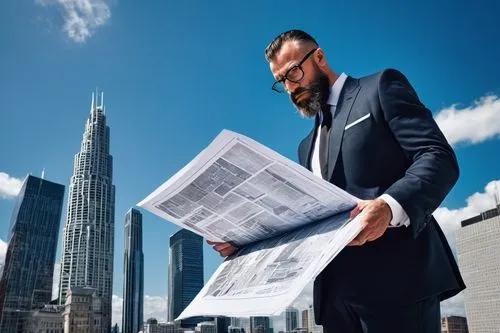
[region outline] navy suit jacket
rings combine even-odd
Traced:
[[[410,227],[389,228],[381,238],[360,247],[346,247],[316,279],[314,287],[314,302],[316,321],[320,323],[324,322],[322,307],[334,298],[346,299],[363,304],[398,306],[414,303],[422,299],[433,296],[443,299],[453,296],[465,287],[450,248],[432,213],[439,206],[458,178],[459,172],[455,154],[435,122],[430,111],[421,103],[416,93],[404,75],[392,68],[358,80],[348,76],[342,91],[333,117],[326,165],[322,165],[323,177],[348,192],[362,199],[374,199],[385,193],[391,196],[400,203],[410,219]],[[312,131],[299,145],[299,162],[311,171],[311,156],[318,120]]]

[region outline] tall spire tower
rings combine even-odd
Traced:
[[[104,114],[103,94],[99,104],[97,91],[92,97],[90,114],[85,126],[80,152],[74,156],[74,173],[70,182],[66,221],[64,227],[59,296],[59,303],[64,305],[71,286],[91,287],[96,289],[97,296],[101,298],[102,324],[102,332],[109,332],[111,328],[111,310],[113,271],[115,194],[115,188],[112,182],[113,162],[109,151],[110,141],[110,130],[106,123],[106,118]]]

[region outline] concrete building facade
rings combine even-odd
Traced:
[[[467,287],[464,291],[464,297],[468,328],[470,332],[494,332],[500,330],[500,209],[500,205],[495,208],[484,212],[478,216],[462,221],[462,227],[456,233],[456,243],[459,266],[464,280]]]

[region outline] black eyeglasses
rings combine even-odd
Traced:
[[[318,48],[317,48],[308,52],[300,62],[296,65],[291,67],[280,80],[275,81],[271,88],[278,93],[283,93],[286,89],[285,85],[285,81],[287,80],[294,83],[298,83],[302,80],[304,76],[304,72],[301,66]]]

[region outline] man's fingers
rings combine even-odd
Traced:
[[[222,257],[226,257],[231,255],[237,251],[238,249],[230,243],[228,242],[216,242],[208,240],[206,240],[207,243],[213,247],[213,249],[217,251]]]
[[[361,212],[358,206],[357,206],[350,212],[350,216],[349,216],[351,219],[355,217]]]
[[[230,248],[227,248],[219,252],[222,257],[226,257],[231,255],[232,254],[236,251],[236,248],[235,248],[231,246]]]
[[[221,251],[230,247],[232,247],[232,245],[228,243],[222,243],[215,245],[214,248],[216,251],[221,252]]]
[[[365,243],[374,241],[381,237],[384,233],[378,230],[374,230],[366,228],[352,241],[347,245],[350,246],[359,246],[365,244]]]
[[[366,241],[361,239],[355,239],[349,243],[348,246],[359,246],[363,245]]]
[[[363,229],[348,245],[349,246],[356,246],[363,245],[367,240],[370,235],[370,233],[367,229]]]
[[[361,213],[368,203],[368,201],[360,201],[356,207],[350,212],[350,218],[354,218],[355,217],[360,213]]]

